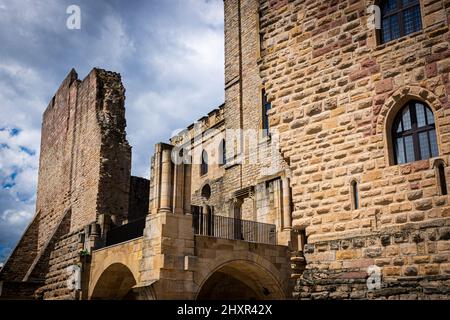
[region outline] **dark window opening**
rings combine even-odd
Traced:
[[[385,43],[421,30],[422,26],[420,6],[419,0],[388,0],[384,1],[381,1],[380,6],[382,18],[381,22],[380,39],[381,43]]]
[[[306,235],[306,230],[300,230],[299,233],[299,242],[300,246],[299,247],[299,251],[304,252],[305,250],[305,245],[309,244],[308,243],[308,239]]]
[[[206,175],[208,172],[208,155],[206,151],[203,151],[202,155],[200,171],[201,176]]]
[[[416,161],[429,159],[438,156],[439,153],[438,148],[434,115],[431,109],[423,103],[416,101],[410,101],[397,115],[392,130],[395,164],[404,164]]]
[[[438,165],[438,175],[439,179],[440,195],[448,195],[447,183],[446,182],[445,168],[444,163],[440,162]]]
[[[359,190],[357,181],[352,181],[351,186],[352,184],[352,197],[354,210],[358,210],[360,205],[359,202]]]
[[[222,140],[219,147],[219,164],[221,165],[225,165],[226,163],[226,144],[225,140]]]
[[[269,118],[268,114],[272,107],[270,101],[269,103],[267,95],[264,89],[262,90],[262,94],[263,122],[263,135],[266,136],[264,137],[269,136]]]
[[[209,200],[211,196],[212,190],[211,192],[211,188],[209,184],[208,184],[206,185],[202,188],[201,194],[204,199]]]

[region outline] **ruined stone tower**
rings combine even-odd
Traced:
[[[79,258],[78,253],[88,246],[83,242],[101,241],[102,229],[108,228],[111,221],[118,222],[126,218],[128,211],[131,157],[131,149],[125,137],[125,91],[118,74],[95,69],[81,82],[76,73],[73,69],[63,82],[43,115],[41,152],[35,217],[1,272],[4,296],[20,294],[24,297],[32,296],[37,288],[41,288],[41,293],[46,297],[71,295],[65,284],[70,275],[67,271],[67,267],[73,265]]]

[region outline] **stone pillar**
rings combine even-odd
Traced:
[[[159,212],[172,212],[172,169],[171,148],[165,147],[162,151],[161,176],[161,180],[160,189],[161,187],[160,196],[160,205]]]
[[[184,167],[184,198],[183,202],[184,210],[184,214],[188,215],[191,214],[191,172],[192,166],[189,164],[185,164]]]
[[[184,204],[183,206],[185,187],[185,174],[184,170],[185,170],[184,164],[177,164],[179,165],[175,165],[174,171],[174,175],[173,198],[173,202],[174,208],[173,212],[176,214],[184,214]]]
[[[273,183],[274,205],[276,209],[277,229],[280,231],[284,230],[283,229],[283,201],[282,190],[281,181],[282,180],[278,179],[273,182]]]
[[[140,288],[147,287],[154,293],[154,297],[159,300],[166,300],[170,299],[181,300],[190,300],[195,299],[195,294],[198,289],[193,280],[196,263],[194,237],[192,226],[192,216],[176,215],[169,212],[161,212],[154,215],[149,215],[143,241],[142,258],[140,265]]]
[[[151,171],[152,177],[151,179],[152,183],[152,193],[150,213],[154,214],[158,213],[160,207],[161,179],[161,170],[162,152],[162,148],[161,144],[157,144],[155,148],[155,154],[152,160],[152,173]]]
[[[289,183],[289,179],[285,177],[285,178],[282,179],[282,194],[283,200],[282,198],[283,208],[283,230],[288,230],[292,229],[292,225],[291,204],[291,196]]]

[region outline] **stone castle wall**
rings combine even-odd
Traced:
[[[260,65],[259,0],[226,0],[225,5],[225,105],[224,109],[225,127],[227,134],[227,162],[223,179],[223,195],[225,206],[230,216],[236,216],[235,208],[239,207],[240,215],[243,219],[276,224],[278,231],[282,231],[284,227],[288,227],[289,222],[283,225],[281,219],[282,205],[278,205],[279,210],[275,210],[277,205],[269,202],[267,198],[269,182],[275,179],[285,178],[289,176],[289,168],[279,153],[273,146],[272,140],[263,134],[263,110],[262,101],[263,82],[260,75]],[[242,130],[233,137],[228,136],[229,130]],[[247,189],[251,191],[242,197],[240,192]],[[284,197],[280,188],[277,192],[280,199]],[[234,138],[237,143],[233,146]],[[285,192],[284,196],[289,197]]]
[[[384,44],[377,44],[376,31],[367,27],[367,9],[374,1],[281,1],[275,7],[272,1],[261,1],[261,30],[264,40],[260,73],[273,106],[270,122],[281,134],[281,152],[288,161],[293,174],[291,182],[293,197],[293,223],[295,228],[306,231],[309,244],[305,249],[308,273],[313,279],[299,281],[297,296],[310,297],[316,293],[318,298],[331,288],[321,287],[327,279],[341,277],[367,279],[367,266],[374,265],[381,267],[384,285],[394,278],[393,285],[401,286],[404,277],[411,279],[408,283],[420,287],[421,277],[449,276],[448,226],[449,197],[440,195],[433,159],[405,165],[393,165],[388,132],[396,111],[410,98],[426,102],[435,112],[440,158],[448,165],[450,151],[449,136],[449,94],[448,75],[450,63],[448,12],[448,2],[428,0],[421,1],[423,30],[409,36]],[[354,179],[359,183],[361,209],[352,210],[350,182]],[[341,297],[351,297],[352,281],[343,284],[344,293]],[[367,288],[364,283],[362,290],[362,296],[367,297]],[[445,292],[445,280],[439,288]]]

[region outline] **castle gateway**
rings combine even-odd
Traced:
[[[74,70],[66,77],[44,114],[36,215],[0,274],[2,299],[317,299],[448,299],[450,294],[450,211],[448,191],[450,143],[450,95],[449,4],[439,0],[381,1],[225,0],[225,103],[166,142],[157,145],[152,159],[150,180],[131,176],[131,149],[125,136],[125,91],[119,74],[95,69],[81,82]]]

